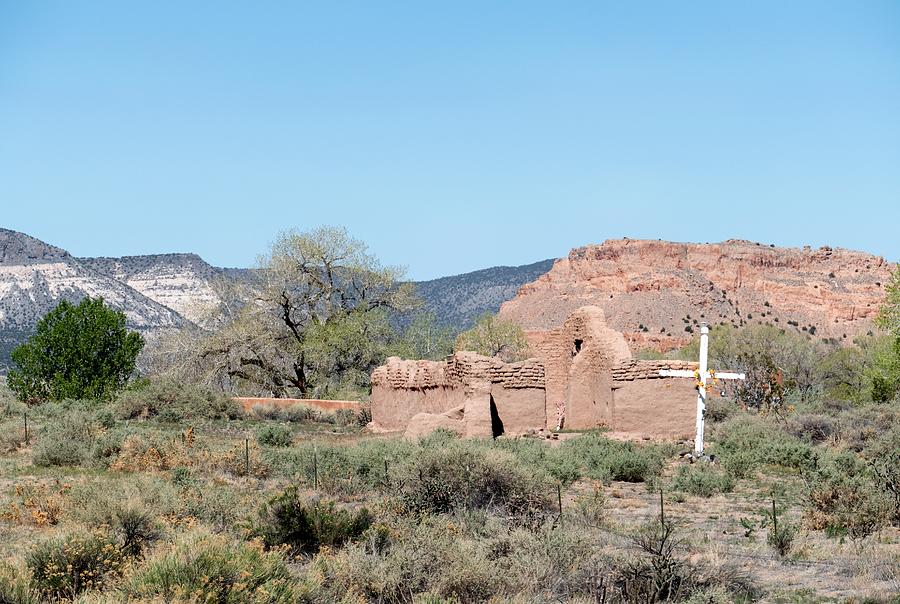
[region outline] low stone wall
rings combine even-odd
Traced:
[[[342,409],[348,409],[359,410],[361,407],[361,403],[357,401],[327,400],[317,399],[275,398],[246,397],[235,397],[236,401],[241,404],[245,411],[250,411],[254,406],[261,405],[270,405],[281,408],[296,405],[304,405],[328,411],[334,411]]]
[[[680,378],[659,376],[659,371],[664,369],[681,370],[698,370],[698,363],[665,360],[659,361],[630,360],[618,363],[612,370],[613,382],[613,430],[650,438],[690,438],[694,435],[696,416],[696,391],[694,378]]]

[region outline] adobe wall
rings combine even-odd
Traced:
[[[691,362],[662,360],[656,361],[632,360],[618,363],[612,370],[613,386],[612,392],[614,420],[611,427],[615,432],[625,432],[644,437],[689,439],[693,437],[695,429],[697,392],[694,378],[661,377],[658,372],[664,369],[687,370],[698,370],[698,363]]]
[[[373,371],[371,379],[372,386],[371,403],[373,422],[378,428],[386,430],[404,430],[413,415],[423,412],[439,414],[463,404],[465,398],[455,372],[448,372],[448,361],[402,360],[397,357],[390,357],[383,366],[377,368]]]
[[[263,405],[281,408],[288,407],[295,405],[304,405],[328,411],[334,411],[344,409],[360,410],[362,404],[357,401],[328,400],[316,399],[276,398],[246,397],[234,397],[237,402],[242,406],[245,411],[251,411],[253,407]]]
[[[557,420],[557,403],[565,402],[565,428],[588,428],[612,424],[612,367],[617,363],[631,358],[630,350],[622,334],[607,327],[603,310],[598,307],[582,307],[574,312],[561,327],[550,331],[526,333],[532,354],[542,362],[545,368],[547,409],[546,422],[547,427],[555,427]]]
[[[441,361],[407,361],[394,357],[373,372],[371,403],[374,429],[404,430],[409,438],[422,436],[442,427],[464,436],[489,437],[498,433],[498,423],[502,423],[502,434],[514,435],[557,426],[557,403],[565,403],[565,428],[586,429],[607,425],[615,431],[654,438],[689,438],[694,432],[696,392],[693,378],[660,377],[660,369],[696,370],[698,364],[678,361],[653,361],[633,360],[623,334],[607,327],[602,309],[585,306],[572,314],[562,327],[551,331],[526,333],[534,358],[515,364],[469,352],[459,352]],[[492,406],[496,413],[492,420]]]
[[[468,352],[459,352],[441,361],[408,361],[393,357],[372,373],[372,408],[373,424],[376,429],[406,430],[410,436],[439,427],[454,430],[466,436],[492,436],[494,428],[491,413],[492,401],[506,434],[519,434],[544,426],[545,410],[544,367],[534,359],[511,364]]]

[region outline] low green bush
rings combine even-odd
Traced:
[[[713,435],[714,444],[709,450],[723,461],[723,465],[735,471],[736,475],[748,475],[754,470],[764,465],[774,465],[790,469],[801,470],[808,466],[813,458],[813,449],[811,445],[789,434],[780,426],[768,418],[744,415],[717,425]]]
[[[337,425],[342,426],[355,426],[359,424],[358,413],[352,409],[338,409],[334,415],[334,420]]]
[[[404,468],[404,474],[400,481],[400,499],[405,510],[412,513],[446,513],[460,510],[489,509],[498,511],[520,522],[532,522],[537,520],[550,508],[552,479],[539,469],[525,469],[510,453],[494,450],[482,450],[462,445],[423,451]]]
[[[670,452],[670,447],[659,445],[646,445],[640,446],[633,443],[615,441],[598,434],[585,434],[578,438],[566,441],[559,448],[560,454],[575,460],[584,470],[585,475],[591,478],[608,482],[614,480],[630,482],[641,482],[659,475]]]
[[[681,597],[714,590],[723,596],[721,602],[747,602],[755,590],[744,574],[726,565],[711,567],[690,563],[683,551],[670,551],[668,540],[660,548],[658,540],[651,544],[666,555],[647,554],[638,559],[610,553],[579,525],[567,523],[561,526],[514,527],[491,513],[472,512],[443,516],[427,515],[416,519],[408,518],[373,527],[362,541],[320,553],[309,566],[313,576],[317,577],[323,601],[360,601],[393,603],[508,602],[642,602],[663,601],[653,597],[663,586],[651,580],[660,577],[665,584],[675,571]],[[633,589],[640,582],[643,592]]]
[[[111,528],[112,534],[117,538],[120,549],[124,555],[131,557],[138,557],[151,545],[162,537],[162,533],[156,518],[146,510],[133,507],[123,507],[115,511]]]
[[[27,555],[26,563],[31,573],[31,589],[43,599],[54,601],[59,600],[69,600],[86,591],[100,590],[122,573],[124,562],[124,556],[114,541],[107,537],[96,533],[70,534],[62,539],[54,539],[38,543]]]
[[[806,519],[811,528],[824,530],[830,535],[860,541],[890,523],[892,503],[888,495],[880,489],[872,470],[861,458],[850,452],[834,452],[823,450],[816,457],[811,467],[804,472],[804,479],[807,485],[806,500]]]
[[[826,415],[814,414],[804,414],[795,416],[791,418],[788,424],[788,432],[797,438],[806,441],[814,443],[821,443],[836,435],[838,431],[837,423],[834,418]]]
[[[767,540],[767,544],[773,548],[779,555],[783,557],[789,554],[792,549],[797,532],[796,527],[785,518],[781,518],[777,522],[770,522],[768,526]]]
[[[369,439],[353,445],[328,444],[324,445],[307,441],[288,448],[266,449],[262,454],[273,475],[287,477],[309,487],[316,485],[321,492],[337,495],[353,495],[370,492],[388,486],[401,466],[414,456],[420,449],[416,444],[402,439]]]
[[[734,488],[735,484],[734,478],[725,470],[708,463],[697,463],[689,465],[679,466],[673,481],[673,488],[684,493],[708,498],[716,494],[731,492]]]
[[[277,424],[271,424],[260,427],[256,432],[256,437],[258,442],[262,445],[277,447],[287,447],[292,443],[293,437],[293,432],[288,426]]]
[[[96,428],[90,415],[82,411],[67,411],[49,421],[39,430],[37,442],[33,449],[32,458],[33,463],[38,466],[77,466],[87,460],[90,454],[96,434]]]
[[[552,447],[542,440],[526,438],[518,439],[499,439],[493,442],[493,447],[510,452],[525,466],[542,469],[563,485],[571,484],[580,478],[582,471],[577,458],[569,454],[569,452],[560,447]]]
[[[738,403],[732,399],[718,398],[710,398],[706,405],[705,413],[705,417],[708,422],[715,423],[721,423],[741,413],[742,409]]]
[[[156,417],[163,421],[172,422],[201,419],[213,420],[222,419],[235,419],[243,415],[240,406],[234,399],[219,391],[200,386],[183,384],[168,380],[150,381],[141,387],[124,391],[115,402],[117,416],[121,419],[150,418]]]
[[[127,598],[170,602],[174,601],[213,602],[220,604],[293,604],[308,600],[303,597],[303,587],[291,574],[281,556],[275,552],[265,552],[262,548],[250,543],[232,540],[222,535],[213,535],[203,532],[195,532],[180,537],[172,547],[159,550],[146,559],[145,563],[136,570],[122,590],[124,602]]]
[[[0,604],[41,604],[38,596],[30,589],[27,572],[23,569],[12,566],[7,563],[0,563]]]
[[[891,511],[893,523],[900,527],[900,425],[881,435],[866,452],[867,458],[876,484],[880,488],[891,503]]]
[[[307,500],[301,496],[296,487],[291,487],[268,501],[261,509],[253,532],[262,539],[267,546],[287,545],[293,553],[314,554],[323,546],[339,546],[349,541],[356,540],[371,526],[373,520],[371,514],[364,508],[354,511],[338,508],[333,501],[319,500]]]

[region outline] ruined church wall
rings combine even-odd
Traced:
[[[697,370],[698,363],[678,361],[653,361],[633,360],[617,364],[612,370],[613,384],[613,431],[626,432],[652,438],[680,438],[687,439],[693,437],[695,429],[697,392],[694,378],[679,378],[658,376],[660,369]]]
[[[544,366],[534,359],[513,364],[467,352],[459,352],[442,361],[406,361],[393,357],[373,372],[371,400],[373,423],[378,429],[391,430],[407,429],[413,417],[419,416],[416,421],[419,425],[413,432],[418,433],[423,426],[442,425],[459,411],[460,430],[467,436],[492,436],[491,404],[492,400],[507,434],[519,434],[545,426],[546,408]],[[449,416],[441,420],[430,416],[443,415]]]
[[[444,386],[423,388],[401,388],[397,389],[383,385],[373,385],[371,399],[371,408],[373,421],[377,427],[387,430],[401,430],[405,429],[410,419],[418,413],[440,414],[463,405],[465,401],[461,391],[456,388]]]
[[[522,434],[535,429],[544,428],[546,419],[546,399],[544,389],[536,387],[518,388],[509,387],[503,384],[492,384],[491,395],[506,434]]]
[[[371,404],[373,422],[379,429],[392,430],[405,429],[410,419],[415,415],[423,412],[439,414],[464,404],[463,392],[459,386],[458,376],[448,369],[447,361],[405,361],[395,357],[387,359],[386,364],[373,370]]]
[[[603,311],[596,307],[584,307],[572,314],[561,327],[551,331],[526,333],[533,356],[539,358],[544,365],[546,376],[546,425],[555,427],[557,420],[557,408],[562,402],[565,406],[565,428],[591,428],[612,423],[612,382],[611,371],[614,364],[620,361],[630,359],[631,354],[622,334],[607,327]]]

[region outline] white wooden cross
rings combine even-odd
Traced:
[[[705,413],[706,403],[706,385],[708,379],[745,380],[745,373],[722,372],[713,373],[708,370],[708,344],[709,328],[706,323],[700,323],[700,329],[701,333],[700,348],[699,372],[684,370],[660,370],[658,375],[669,377],[695,377],[698,381],[698,388],[695,446],[695,454],[702,455],[704,448]]]

